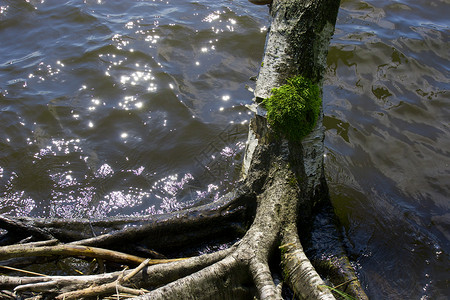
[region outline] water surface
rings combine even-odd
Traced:
[[[263,51],[268,16],[265,8],[247,5],[245,0],[212,5],[209,1],[115,1],[111,3],[99,1],[70,1],[63,3],[56,1],[10,1],[2,3],[0,35],[2,50],[0,61],[1,80],[0,183],[2,194],[1,211],[19,215],[70,217],[84,216],[99,217],[122,214],[141,214],[170,211],[192,203],[203,197],[214,197],[236,179],[239,164],[243,150],[249,114],[244,105],[251,102],[251,94],[244,86],[253,83],[248,79],[257,73]]]
[[[333,202],[349,239],[349,250],[357,265],[371,297],[375,299],[446,299],[450,292],[449,286],[450,270],[449,258],[450,248],[450,123],[450,78],[449,74],[450,48],[450,23],[447,13],[450,9],[449,1],[342,1],[335,33],[329,53],[324,105],[327,155],[325,164]]]

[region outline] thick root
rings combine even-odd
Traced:
[[[8,220],[8,224],[20,224],[18,228],[7,225],[8,235],[23,227],[33,228],[34,232],[30,230],[26,233],[32,235],[36,232],[48,232],[44,239],[55,238],[61,241],[78,245],[113,248],[119,250],[124,240],[128,243],[125,248],[129,249],[133,247],[133,243],[137,242],[141,245],[147,245],[158,250],[175,249],[181,247],[192,246],[194,242],[201,243],[218,236],[228,236],[239,237],[245,233],[245,224],[252,216],[254,209],[254,196],[247,190],[238,186],[235,190],[223,196],[216,202],[167,214],[125,218],[112,218],[108,220],[93,220],[81,219],[75,220],[53,219],[43,219],[21,218],[17,220],[10,218],[3,217]]]
[[[284,280],[287,281],[294,291],[296,295],[299,295],[301,299],[309,299],[332,300],[334,297],[314,268],[304,252],[302,247],[296,230],[289,230],[284,234],[280,248],[282,252],[282,261],[284,276]],[[305,284],[306,281],[310,284]]]

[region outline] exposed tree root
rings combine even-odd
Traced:
[[[39,228],[25,223],[15,219],[2,215],[0,215],[0,228],[7,230],[10,235],[15,235],[16,239],[19,239],[23,237],[29,236],[33,236],[37,239],[50,240],[55,238],[45,230]]]
[[[255,150],[254,159],[259,161],[248,172],[249,176],[246,184],[255,185],[254,181],[264,169],[267,175],[261,188],[262,192],[257,198],[256,214],[252,225],[242,239],[229,248],[225,250],[168,264],[149,267],[133,274],[133,278],[140,278],[135,280],[128,280],[132,271],[120,272],[92,276],[23,278],[1,278],[0,288],[13,288],[19,294],[27,291],[44,292],[53,295],[58,291],[57,299],[76,299],[88,295],[101,295],[113,292],[127,290],[126,283],[142,288],[149,289],[164,285],[136,299],[176,299],[183,298],[198,299],[202,298],[233,299],[247,299],[255,293],[262,299],[281,299],[280,291],[275,285],[269,265],[269,259],[280,247],[286,280],[297,294],[305,298],[322,299],[333,299],[331,292],[323,287],[324,283],[312,266],[304,253],[297,234],[297,210],[301,208],[300,189],[296,177],[305,171],[293,169],[290,152],[299,150],[299,144],[292,148],[287,141],[280,143],[276,140],[271,143],[258,145]],[[0,251],[0,257],[8,258],[13,256],[14,248],[21,249],[22,245],[8,247],[11,254]],[[49,249],[56,246],[43,246],[38,248]],[[261,141],[271,138],[260,136]],[[122,281],[120,276],[128,279]]]
[[[289,141],[283,138],[282,133],[272,131],[259,107],[254,105],[255,116],[250,123],[248,142],[243,167],[243,180],[237,184],[235,190],[215,202],[168,214],[151,216],[111,218],[106,220],[68,220],[1,217],[0,226],[8,231],[3,237],[4,242],[45,240],[44,244],[23,244],[0,248],[0,260],[21,256],[54,255],[93,257],[100,261],[118,261],[137,268],[111,271],[94,275],[70,276],[0,276],[0,296],[7,299],[30,298],[37,292],[42,299],[88,299],[123,293],[133,295],[138,299],[282,299],[282,290],[275,279],[278,271],[297,298],[305,299],[336,299],[327,285],[338,287],[343,283],[348,283],[347,293],[359,299],[367,299],[344,251],[329,202],[323,167],[323,141],[324,135],[321,115],[314,130],[301,141]],[[274,0],[271,7],[273,22],[268,37],[265,56],[255,91],[256,100],[267,97],[272,89],[284,83],[287,78],[301,74],[311,78],[320,84],[329,41],[333,30],[339,4],[337,0]],[[170,253],[184,254],[186,250],[196,252],[198,256],[176,260],[148,260],[138,256],[144,253],[154,256]],[[324,273],[325,283],[315,267]],[[305,254],[301,241],[308,248]],[[222,246],[215,243],[219,236]],[[202,245],[209,245],[200,251]]]
[[[233,191],[221,197],[218,201],[204,205],[166,214],[135,217],[119,217],[102,220],[96,220],[80,219],[76,220],[58,219],[44,219],[20,218],[18,223],[38,231],[47,232],[49,238],[53,237],[63,242],[93,246],[106,247],[112,245],[119,245],[125,238],[129,243],[136,241],[145,244],[147,240],[154,248],[175,247],[185,244],[186,240],[192,243],[194,239],[201,240],[206,240],[212,236],[216,236],[225,232],[232,233],[245,231],[242,223],[250,217],[254,209],[254,198],[248,189],[243,189],[238,186]],[[38,240],[39,237],[27,232]],[[190,232],[196,233],[190,237]],[[11,233],[21,229],[14,229]]]

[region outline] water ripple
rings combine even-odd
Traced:
[[[389,299],[417,297],[423,299],[438,298],[446,293],[446,284],[440,279],[445,277],[445,268],[439,262],[448,258],[450,251],[448,243],[450,180],[449,165],[450,129],[448,125],[450,80],[448,69],[449,21],[441,12],[440,6],[449,6],[441,1],[355,1],[343,1],[337,27],[328,58],[328,74],[325,94],[331,100],[325,100],[325,115],[324,123],[327,128],[326,144],[328,149],[326,163],[333,200],[352,244],[352,249],[362,276],[374,298]]]
[[[252,98],[243,86],[257,71],[260,59],[252,53],[262,52],[267,18],[265,8],[248,6],[243,0],[232,3],[212,3],[208,1],[116,1],[109,3],[98,1],[69,1],[65,3],[48,0],[44,1],[13,1],[0,8],[0,38],[5,41],[0,59],[0,101],[1,108],[0,155],[2,206],[5,213],[68,217],[153,213],[193,204],[200,196],[213,199],[222,191],[213,188],[220,181],[231,185],[238,175],[234,162],[242,152],[241,140],[245,140],[245,123],[249,116],[243,105]],[[156,197],[158,188],[167,187],[187,175],[192,182],[190,187],[181,186],[178,195]],[[214,177],[215,172],[220,172],[224,176]],[[17,209],[9,205],[17,201]],[[223,134],[231,128],[233,134]],[[19,203],[28,207],[23,209]]]

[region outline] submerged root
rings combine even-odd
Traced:
[[[240,237],[245,231],[246,223],[252,216],[254,209],[254,196],[247,190],[239,187],[212,203],[167,214],[125,218],[113,218],[106,220],[94,220],[80,219],[76,220],[58,219],[44,219],[20,218],[17,223],[47,233],[44,239],[55,238],[62,242],[70,243],[74,245],[105,247],[120,249],[122,245],[128,249],[139,246],[132,243],[136,242],[140,245],[151,245],[152,248],[164,250],[191,245],[196,242],[201,243],[218,236],[227,236]],[[8,233],[3,236],[3,240],[11,240],[15,231],[21,228],[7,227]],[[40,236],[30,233],[31,239],[39,240]],[[126,245],[121,244],[124,240],[128,241]],[[103,232],[98,235],[94,232]]]

